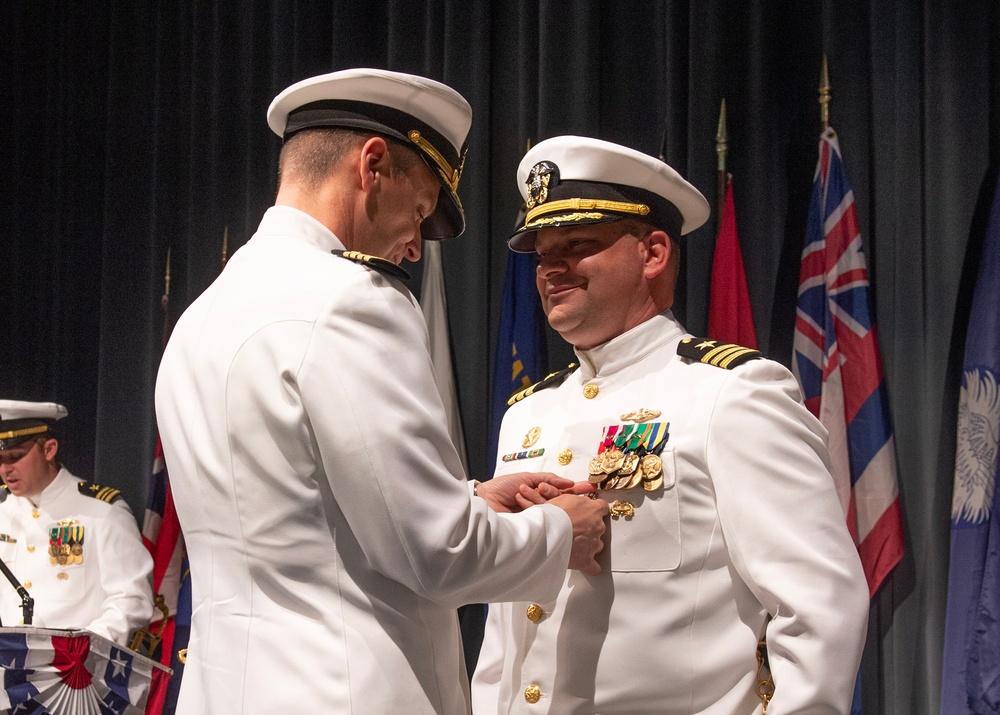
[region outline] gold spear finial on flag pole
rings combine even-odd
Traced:
[[[167,252],[165,269],[164,280],[164,294],[162,300],[165,304],[169,298],[169,294],[171,275],[170,271],[171,269],[171,249],[169,246]]]
[[[819,102],[821,110],[821,117],[822,127],[824,131],[829,127],[829,106],[831,94],[831,90],[828,72],[828,63],[826,54],[824,54],[823,59],[820,85],[819,88]]]
[[[165,347],[170,331],[169,300],[169,295],[171,275],[171,249],[168,245],[164,277],[164,292],[161,298],[161,308],[163,315],[162,336],[162,347]]]
[[[726,123],[726,110],[725,97],[721,101],[719,120],[716,138],[717,168],[717,223],[721,223],[721,219],[725,202],[728,179],[726,168],[726,157],[728,149],[728,143]]]
[[[226,225],[224,231],[224,235],[221,254],[221,268],[224,268],[228,259],[228,225]]]

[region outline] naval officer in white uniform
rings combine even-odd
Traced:
[[[538,476],[483,484],[474,497],[446,428],[445,414],[431,371],[426,328],[419,306],[402,281],[401,260],[418,260],[422,241],[461,234],[465,221],[457,193],[472,110],[457,92],[433,80],[393,72],[357,69],[302,80],[279,94],[268,109],[269,127],[283,138],[276,205],[266,212],[256,234],[230,258],[221,276],[186,310],[174,329],[160,366],[156,390],[157,419],[190,561],[193,597],[192,629],[178,710],[186,715],[244,713],[467,713],[470,706],[456,607],[493,598],[553,598],[568,566],[596,574],[606,504],[570,493],[519,514],[500,514],[489,508],[515,510]]]
[[[59,404],[0,400],[0,471],[7,497],[0,507],[0,556],[34,601],[31,626],[88,630],[126,647],[133,632],[148,625],[154,607],[151,590],[152,560],[143,544],[133,514],[117,490],[79,479],[57,461],[58,444],[52,424],[67,415],[67,409]],[[0,619],[5,627],[22,624],[22,599],[7,581],[0,575]]]
[[[473,681],[474,713],[749,715],[765,708],[757,692],[759,684],[770,715],[848,713],[866,627],[869,591],[830,476],[825,431],[803,405],[792,373],[753,350],[690,336],[670,312],[679,266],[679,237],[704,224],[710,212],[703,196],[665,163],[627,148],[590,138],[563,136],[540,142],[522,160],[517,177],[528,211],[509,246],[538,255],[537,286],[550,324],[574,347],[578,364],[515,396],[502,424],[496,473],[546,469],[596,486],[612,512],[599,576],[569,572],[557,597],[491,605],[484,643]],[[758,649],[771,667],[758,669]]]

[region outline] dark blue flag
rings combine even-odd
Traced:
[[[507,408],[507,401],[514,394],[543,378],[547,362],[544,320],[535,281],[536,260],[534,255],[509,252],[506,272],[501,315],[496,347],[494,380],[489,427],[490,445],[487,471],[491,474],[496,463],[498,439],[502,418]]]
[[[1000,318],[997,308],[1000,304],[1000,181],[995,192],[974,293],[966,341],[958,415],[955,478],[952,510],[951,553],[943,670],[941,715],[958,715],[1000,712],[1000,515],[1000,495],[995,488],[998,474],[998,441],[1000,437]]]
[[[176,707],[183,674],[191,627],[192,606],[191,589],[191,577],[188,559],[185,554],[182,562],[180,586],[175,619],[170,667],[173,672],[168,688],[163,710],[164,714],[177,712]]]

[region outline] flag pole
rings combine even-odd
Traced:
[[[826,54],[824,54],[823,59],[820,84],[819,87],[819,97],[818,101],[821,109],[821,116],[822,128],[824,132],[829,128],[829,107],[831,95],[831,90],[828,72],[828,63]]]
[[[220,269],[225,267],[228,259],[228,225],[226,225],[224,230],[224,234],[222,247],[221,254],[221,264]]]
[[[161,298],[161,309],[163,313],[163,318],[161,347],[165,348],[170,332],[169,309],[169,294],[171,275],[171,250],[169,245],[166,260],[164,278],[164,292]]]
[[[728,149],[726,122],[726,110],[725,97],[721,101],[719,120],[716,138],[717,168],[717,234],[721,224],[723,211],[725,203],[728,179],[726,168],[726,157]]]

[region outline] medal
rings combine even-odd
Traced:
[[[588,481],[606,491],[636,489],[641,484],[644,490],[651,491],[663,485],[663,466],[659,455],[669,438],[669,422],[649,422],[660,415],[658,411],[641,408],[621,416],[622,421],[633,421],[635,424],[613,425],[605,427],[598,451],[588,464]],[[617,517],[631,517],[635,509],[629,502],[620,502],[619,510]]]
[[[624,454],[616,449],[612,449],[612,450],[605,452],[603,456],[602,467],[604,473],[609,475],[621,468],[624,458]]]
[[[652,454],[647,454],[641,458],[641,469],[644,479],[648,480],[653,478],[657,475],[662,473],[662,462],[659,456]]]

